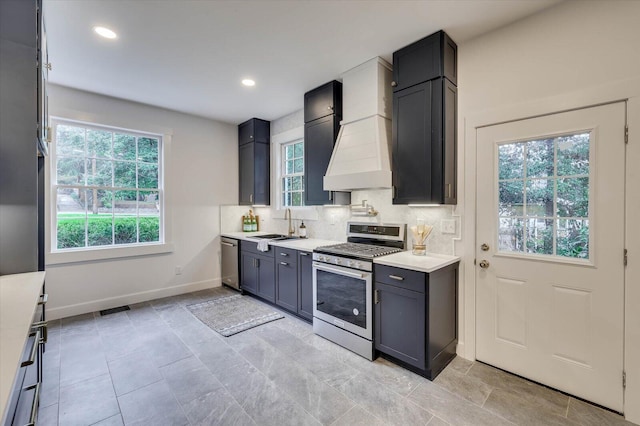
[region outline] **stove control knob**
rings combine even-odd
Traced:
[[[347,266],[351,267],[354,266],[354,262],[350,260],[347,262]]]
[[[354,265],[355,268],[361,268],[361,266],[362,266],[360,262],[356,262]]]
[[[341,260],[342,259],[336,258],[335,260],[335,264],[339,265],[340,264],[342,263]]]

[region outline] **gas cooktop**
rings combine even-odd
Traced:
[[[315,252],[339,255],[352,256],[370,259],[373,258],[398,252],[403,250],[400,248],[383,246],[358,243],[352,243],[348,242],[334,245],[324,246],[316,248]]]

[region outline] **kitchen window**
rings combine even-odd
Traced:
[[[281,201],[283,207],[295,207],[304,206],[304,140],[299,140],[281,145]]]
[[[51,152],[52,214],[53,231],[51,238],[52,252],[151,245],[163,243],[163,175],[162,170],[163,136],[103,126],[56,119],[53,123],[55,139]]]

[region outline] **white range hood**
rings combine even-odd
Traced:
[[[392,92],[391,88],[392,66],[381,58],[376,57],[342,74],[343,90],[343,118],[337,140],[323,182],[324,190],[339,191],[346,191],[358,189],[387,188],[392,187],[391,170],[391,136]]]

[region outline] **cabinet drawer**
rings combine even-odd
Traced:
[[[403,288],[421,293],[425,293],[426,275],[424,272],[415,271],[399,268],[382,265],[375,265],[374,272],[374,277],[375,281],[387,284],[393,286]]]
[[[278,247],[274,247],[275,249],[275,258],[276,262],[284,262],[293,265],[297,265],[297,250]]]
[[[269,250],[265,252],[261,251],[257,249],[257,242],[252,241],[248,241],[242,240],[240,244],[241,251],[249,252],[254,254],[266,256],[273,257],[274,251],[274,247],[269,245]]]

